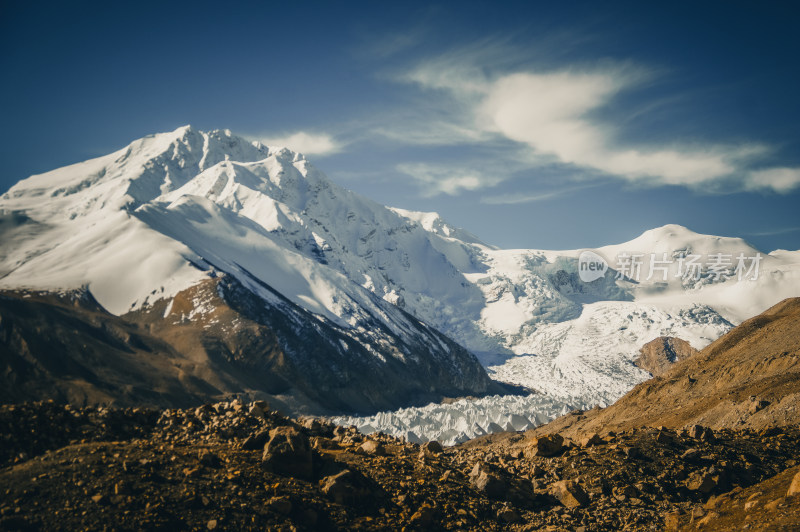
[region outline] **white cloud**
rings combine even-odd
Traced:
[[[574,192],[599,185],[588,184],[581,186],[571,187],[545,192],[525,194],[505,194],[485,197],[481,199],[481,203],[499,205],[510,205],[530,203],[548,200],[567,195]]]
[[[792,168],[782,167],[753,171],[748,174],[746,180],[746,186],[750,189],[771,189],[777,192],[786,193],[800,187],[800,168]]]
[[[521,153],[515,158],[554,162],[584,169],[584,179],[605,175],[648,186],[677,185],[714,191],[770,189],[784,194],[800,185],[800,168],[770,168],[750,172],[749,166],[770,153],[770,147],[759,144],[724,144],[688,142],[678,138],[667,144],[652,145],[625,143],[624,119],[614,122],[599,117],[623,92],[634,90],[655,79],[655,72],[625,64],[604,62],[599,65],[545,70],[513,64],[519,57],[507,47],[488,45],[453,51],[424,61],[394,79],[423,88],[431,102],[439,102],[444,113],[416,124],[417,131],[431,131],[436,144],[478,142],[497,143],[497,138],[517,142]],[[438,188],[454,193],[466,188],[449,181]],[[497,175],[493,180],[479,179],[481,186],[502,181]],[[422,181],[430,189],[435,173]]]
[[[340,152],[344,145],[335,140],[331,135],[324,133],[311,133],[300,131],[292,134],[281,136],[259,136],[255,139],[268,146],[285,147],[297,152],[307,155],[325,155]]]
[[[455,195],[463,191],[470,191],[493,186],[499,183],[501,179],[491,175],[487,175],[475,169],[454,168],[450,166],[421,163],[397,165],[397,170],[411,177],[421,185],[427,197],[442,193],[451,195]]]

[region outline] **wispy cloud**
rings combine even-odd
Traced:
[[[772,230],[761,231],[755,232],[746,232],[742,234],[749,236],[773,236],[792,233],[800,232],[800,226],[790,227],[780,228]]]
[[[425,196],[433,196],[441,193],[455,195],[463,191],[471,191],[493,186],[499,183],[503,178],[484,173],[477,169],[454,168],[450,166],[421,163],[403,164],[397,166],[398,171],[409,176],[421,186]]]
[[[481,199],[481,203],[496,205],[510,205],[532,203],[554,199],[559,197],[566,196],[578,191],[588,188],[599,186],[599,184],[589,184],[582,186],[571,187],[544,192],[524,194],[504,194],[492,196],[488,196]]]
[[[438,102],[440,112],[432,118],[419,120],[413,126],[418,135],[400,134],[403,129],[382,128],[377,132],[398,141],[462,144],[473,142],[495,142],[499,139],[518,144],[519,159],[548,160],[585,170],[585,179],[604,175],[646,186],[677,185],[712,192],[738,190],[769,190],[784,194],[800,187],[800,168],[787,167],[750,169],[766,159],[773,151],[771,147],[757,142],[735,144],[689,141],[678,138],[663,144],[633,144],[626,141],[625,120],[611,122],[602,116],[619,98],[646,85],[653,85],[663,73],[631,64],[606,61],[595,64],[553,68],[520,63],[522,54],[505,43],[483,43],[426,59],[394,77],[396,81],[417,86],[432,101]],[[429,192],[438,190],[450,194],[498,183],[509,176],[496,175],[490,180],[474,176],[455,178],[452,172],[429,172],[417,179]],[[434,184],[437,177],[445,180],[440,187]],[[547,192],[530,197],[548,196]]]
[[[267,135],[252,136],[253,139],[259,141],[268,146],[285,147],[298,152],[308,155],[326,155],[336,153],[343,149],[344,144],[338,141],[332,136],[326,133],[317,133],[301,131],[289,134],[273,136]]]
[[[747,184],[747,188],[752,189],[771,189],[781,193],[788,192],[800,186],[800,168],[793,168],[781,167],[753,171],[748,174]]]

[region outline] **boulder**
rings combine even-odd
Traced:
[[[339,504],[346,505],[358,505],[364,502],[364,498],[369,498],[372,492],[366,479],[358,473],[346,469],[336,474],[323,478],[320,482],[322,492],[333,501]]]
[[[473,468],[469,476],[471,485],[477,490],[485,494],[490,498],[499,499],[505,495],[508,489],[507,483],[496,473],[489,468],[488,465],[482,462],[477,462]]]
[[[262,464],[264,468],[280,475],[303,478],[310,478],[312,474],[312,453],[308,437],[294,427],[284,426],[270,430],[270,439],[264,449],[262,457]]]
[[[546,457],[553,456],[559,453],[563,450],[563,437],[558,434],[552,434],[548,435],[544,435],[533,439],[528,449],[529,456],[542,456]]]
[[[588,447],[602,444],[605,441],[596,433],[591,433],[581,438],[580,443],[581,447]]]
[[[423,451],[427,453],[434,454],[440,454],[444,451],[441,445],[438,441],[433,440],[426,443],[421,446]]]
[[[262,450],[270,439],[269,431],[265,429],[257,432],[246,437],[241,444],[241,449],[246,450]]]
[[[590,501],[588,495],[578,483],[572,480],[562,480],[552,484],[550,488],[551,494],[559,500],[561,504],[568,508],[583,507],[588,506]]]
[[[792,496],[800,495],[800,471],[794,475],[794,476],[786,495],[787,497]]]
[[[714,490],[717,484],[712,475],[708,473],[701,473],[695,472],[690,475],[689,479],[687,479],[686,484],[687,488],[693,491],[698,491],[702,493],[707,494]]]
[[[374,440],[370,440],[368,439],[361,444],[358,448],[356,452],[359,454],[382,456],[386,455],[386,451],[384,446],[381,443]]]

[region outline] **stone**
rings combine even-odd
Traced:
[[[208,530],[213,530],[217,529],[218,525],[218,521],[216,519],[212,519],[207,522],[206,526]]]
[[[421,506],[410,518],[410,524],[415,527],[425,527],[431,525],[435,516],[435,509],[426,503]]]
[[[636,447],[624,447],[624,451],[626,458],[633,460],[641,458],[642,454],[640,450]]]
[[[559,453],[563,450],[563,437],[558,434],[553,434],[549,435],[544,435],[533,439],[528,449],[531,456],[541,456],[546,457],[553,456]]]
[[[291,513],[293,505],[288,497],[274,497],[267,501],[266,506],[271,510],[283,515],[287,515]]]
[[[592,434],[584,436],[580,441],[580,445],[585,448],[588,447],[603,444],[604,440],[596,433],[592,433]]]
[[[785,503],[785,497],[781,497],[772,501],[771,501],[764,506],[768,510],[773,511],[780,507]]]
[[[199,452],[198,457],[199,462],[203,465],[210,467],[218,467],[221,463],[220,458],[214,453],[206,449],[204,449]]]
[[[746,502],[744,506],[745,511],[749,511],[754,508],[758,505],[760,501],[758,499],[754,499]]]
[[[679,530],[680,524],[680,519],[681,515],[680,512],[675,511],[665,514],[664,519],[664,529],[671,532]]]
[[[751,415],[756,413],[770,405],[770,402],[765,400],[761,400],[754,398],[752,399],[748,410]]]
[[[262,450],[266,444],[269,440],[269,430],[262,430],[254,434],[249,435],[242,443],[240,447],[244,450]]]
[[[346,469],[336,474],[326,477],[320,481],[321,487],[321,491],[329,498],[338,504],[347,505],[357,505],[364,502],[364,498],[369,497],[371,491],[364,478],[350,470]]]
[[[422,445],[422,450],[429,453],[434,454],[440,454],[444,451],[441,445],[438,441],[432,440]]]
[[[584,507],[589,505],[590,500],[587,494],[579,484],[572,480],[562,480],[552,484],[550,488],[551,494],[559,500],[561,504],[568,508]]]
[[[686,482],[686,487],[693,491],[698,491],[705,494],[710,493],[718,485],[711,474],[695,472],[690,475]]]
[[[386,455],[386,450],[382,444],[376,441],[372,440],[366,440],[359,446],[356,452],[359,454],[369,455],[382,456]]]
[[[484,463],[479,462],[475,464],[469,476],[470,482],[475,489],[485,494],[491,498],[499,499],[503,497],[507,491],[508,487],[504,480],[495,473]]]
[[[515,509],[505,506],[498,511],[498,519],[503,522],[512,523],[519,523],[523,521],[523,520],[519,513]]]
[[[674,435],[671,433],[663,430],[658,432],[656,436],[655,441],[663,445],[668,445],[674,443]]]
[[[705,431],[705,427],[695,424],[689,428],[688,434],[691,438],[696,439],[700,439]]]
[[[267,409],[263,408],[259,405],[255,403],[250,405],[248,410],[248,414],[254,417],[264,419],[266,418]]]
[[[795,474],[786,494],[787,497],[793,496],[800,495],[800,472]]]
[[[712,521],[720,517],[719,513],[711,511],[706,514],[705,516],[698,520],[696,524],[697,528],[701,528],[710,525]]]
[[[264,468],[280,475],[303,478],[310,478],[313,472],[312,453],[308,437],[294,427],[284,426],[270,430],[270,439],[264,449],[262,457],[262,464]]]

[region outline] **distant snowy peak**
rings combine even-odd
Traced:
[[[645,231],[642,235],[630,241],[620,244],[601,247],[597,251],[610,255],[626,252],[667,253],[671,255],[675,253],[697,254],[723,253],[736,251],[752,255],[761,252],[742,239],[734,237],[723,237],[697,233],[683,226],[675,224],[669,224],[664,226]]]
[[[453,226],[448,223],[436,212],[426,212],[414,211],[392,207],[386,207],[401,216],[419,224],[422,228],[431,233],[451,239],[458,240],[465,243],[473,244],[492,249],[497,249],[481,241],[478,237],[467,231],[461,228]]]

